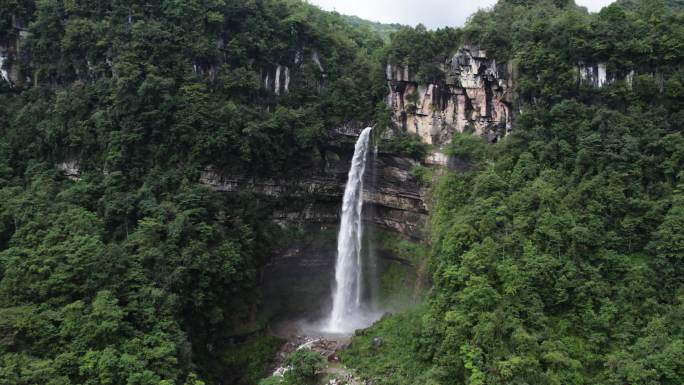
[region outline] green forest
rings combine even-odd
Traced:
[[[511,61],[519,70],[516,88],[518,110],[511,133],[493,145],[473,134],[456,134],[446,151],[468,167],[437,173],[430,187],[432,204],[425,252],[431,285],[421,305],[383,319],[357,335],[340,355],[343,363],[371,385],[417,384],[684,385],[684,3],[679,0],[620,0],[594,14],[568,0],[504,0],[471,16],[464,27],[436,29],[380,24],[325,11],[300,0],[5,0],[0,3],[0,49],[21,40],[21,51],[13,65],[19,81],[0,78],[0,385],[134,385],[307,384],[323,363],[303,352],[288,358],[295,370],[281,379],[268,378],[267,368],[283,341],[267,334],[269,317],[261,311],[260,273],[273,249],[289,237],[271,218],[276,206],[261,205],[251,193],[231,195],[213,191],[199,181],[206,168],[270,177],[296,175],[323,167],[327,148],[338,145],[328,129],[353,121],[389,130],[391,119],[386,103],[385,65],[390,61],[411,67],[421,84],[444,82],[441,66],[462,44],[478,44],[499,62]],[[577,82],[576,64],[603,62],[612,73],[636,73],[631,81],[617,80],[599,88]],[[399,133],[381,144],[386,150],[420,159],[429,149],[412,136]],[[280,64],[297,63],[287,94],[264,86],[264,75]],[[77,181],[57,165],[78,161]]]

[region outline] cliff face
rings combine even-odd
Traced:
[[[325,150],[323,167],[301,170],[296,177],[256,177],[248,175],[229,175],[209,168],[202,173],[201,182],[213,189],[228,194],[252,194],[260,206],[291,235],[281,241],[282,247],[274,251],[269,263],[262,271],[262,289],[265,311],[285,319],[307,316],[315,319],[327,313],[330,303],[331,283],[334,279],[334,275],[340,208],[359,125],[350,124],[331,131],[341,145]],[[415,240],[422,239],[427,218],[426,189],[420,186],[411,173],[418,162],[391,154],[371,152],[364,179],[364,225],[366,234],[383,231]],[[387,271],[402,271],[406,280],[400,284],[412,288],[417,280],[419,267],[404,260],[390,250],[374,245],[379,258],[378,267],[380,274]],[[368,252],[370,244],[363,247]]]
[[[458,50],[442,67],[444,81],[437,83],[421,84],[409,67],[388,63],[386,69],[386,77],[388,85],[387,105],[391,108],[394,128],[418,134],[425,143],[432,144],[438,148],[442,145],[448,143],[456,132],[467,132],[481,135],[493,142],[510,132],[514,115],[519,112],[515,91],[517,79],[517,68],[513,62],[497,64],[496,60],[487,56],[487,52],[479,47],[467,45]],[[601,88],[617,81],[623,81],[631,88],[633,77],[638,73],[650,75],[654,80],[662,93],[663,75],[657,71],[646,69],[639,71],[618,72],[610,70],[605,63],[576,63],[575,67],[578,84],[597,88]],[[428,163],[447,165],[446,159],[427,159]],[[432,155],[441,158],[442,154],[438,152]]]
[[[23,79],[19,69],[19,63],[30,63],[30,52],[24,49],[29,33],[24,22],[20,19],[13,17],[12,22],[12,32],[4,37],[0,37],[0,79],[8,82],[11,86],[19,85],[32,80],[28,77]]]
[[[302,173],[297,177],[256,177],[248,175],[228,175],[209,169],[202,172],[200,181],[214,190],[229,193],[249,193],[262,200],[263,204],[269,206],[274,220],[284,226],[299,226],[314,223],[327,226],[331,225],[336,226],[339,220],[339,210],[343,195],[352,153],[347,149],[328,149],[325,155],[325,164],[322,170]],[[394,231],[411,238],[419,239],[423,237],[422,230],[427,218],[426,189],[420,186],[412,174],[412,169],[418,165],[417,161],[389,154],[368,154],[372,159],[365,175],[364,182],[365,220],[388,230]]]
[[[616,82],[624,81],[627,86],[631,89],[634,78],[637,74],[645,75],[653,81],[658,88],[659,92],[663,92],[664,80],[664,73],[656,68],[639,68],[638,71],[634,69],[630,69],[625,71],[617,71],[609,69],[606,63],[586,63],[580,62],[575,65],[575,70],[577,74],[577,79],[579,84],[597,88],[601,88]]]
[[[455,132],[473,132],[485,136],[492,142],[510,132],[512,121],[513,93],[516,70],[512,63],[497,65],[495,60],[487,57],[486,51],[474,46],[463,46],[443,67],[445,80],[437,84],[420,85],[408,67],[391,64],[387,65],[386,74],[389,90],[387,102],[393,113],[393,122],[398,128],[418,134],[424,142],[438,146],[449,142]]]

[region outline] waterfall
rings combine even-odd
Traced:
[[[5,59],[5,57],[1,51],[0,54],[0,78],[6,81],[10,81],[9,77],[8,72],[3,68]]]
[[[361,254],[362,234],[363,178],[365,169],[370,136],[372,128],[368,127],[363,130],[356,143],[348,178],[344,193],[340,226],[337,243],[337,254],[335,272],[335,287],[333,293],[333,307],[328,323],[328,330],[332,332],[340,332],[349,331],[361,315],[362,295],[363,290],[362,285],[363,278]]]
[[[280,93],[280,84],[281,70],[282,66],[279,64],[278,64],[275,75],[275,80],[274,91],[276,95],[279,95]]]
[[[289,67],[285,65],[284,70],[285,81],[284,86],[284,92],[287,93],[289,92],[290,76],[289,71]]]

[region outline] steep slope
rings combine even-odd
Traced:
[[[268,318],[259,311],[261,270],[288,235],[273,218],[278,205],[263,205],[259,195],[246,189],[237,194],[214,193],[200,180],[206,169],[265,178],[295,176],[322,168],[330,130],[353,120],[370,123],[384,92],[383,66],[372,60],[373,52],[383,45],[381,38],[369,31],[353,28],[346,20],[296,0],[233,1],[165,1],[125,2],[16,0],[0,3],[0,178],[0,383],[23,384],[111,383],[146,384],[255,383],[279,343],[263,335]]]
[[[496,61],[513,59],[519,69],[517,88],[522,112],[515,115],[511,134],[491,146],[478,137],[456,134],[446,152],[468,166],[444,176],[436,190],[432,212],[432,265],[434,286],[427,304],[411,312],[386,319],[355,338],[342,360],[375,384],[680,384],[684,379],[684,285],[681,256],[684,143],[682,135],[683,64],[684,14],[667,9],[663,1],[642,1],[638,12],[613,4],[595,15],[588,15],[569,2],[533,1],[501,1],[490,11],[476,13],[464,30],[466,41],[485,47]],[[587,82],[578,63],[604,63],[606,82]]]
[[[679,384],[684,383],[682,169],[684,158],[683,17],[673,1],[649,0],[622,2],[591,16],[568,0],[501,0],[493,9],[477,12],[464,29],[382,26],[323,11],[297,0],[204,1],[101,1],[13,0],[0,3],[0,384],[256,384],[281,342],[265,333],[274,316],[320,310],[329,287],[335,230],[351,143],[360,126],[377,126],[376,188],[367,190],[367,224],[373,224],[387,271],[380,291],[420,299],[427,269],[433,277],[426,303],[359,333],[343,361],[375,384]],[[426,251],[415,239],[430,242],[430,267],[423,264]],[[445,172],[430,198],[428,184]],[[446,166],[434,174],[425,164]],[[387,45],[381,36],[394,30]]]

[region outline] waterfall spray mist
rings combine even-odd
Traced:
[[[354,327],[362,316],[362,305],[363,281],[361,253],[362,237],[363,177],[366,165],[370,136],[372,128],[368,127],[364,129],[357,140],[344,194],[341,219],[337,245],[337,254],[335,274],[335,288],[333,292],[333,305],[327,328],[330,332],[345,332]]]

